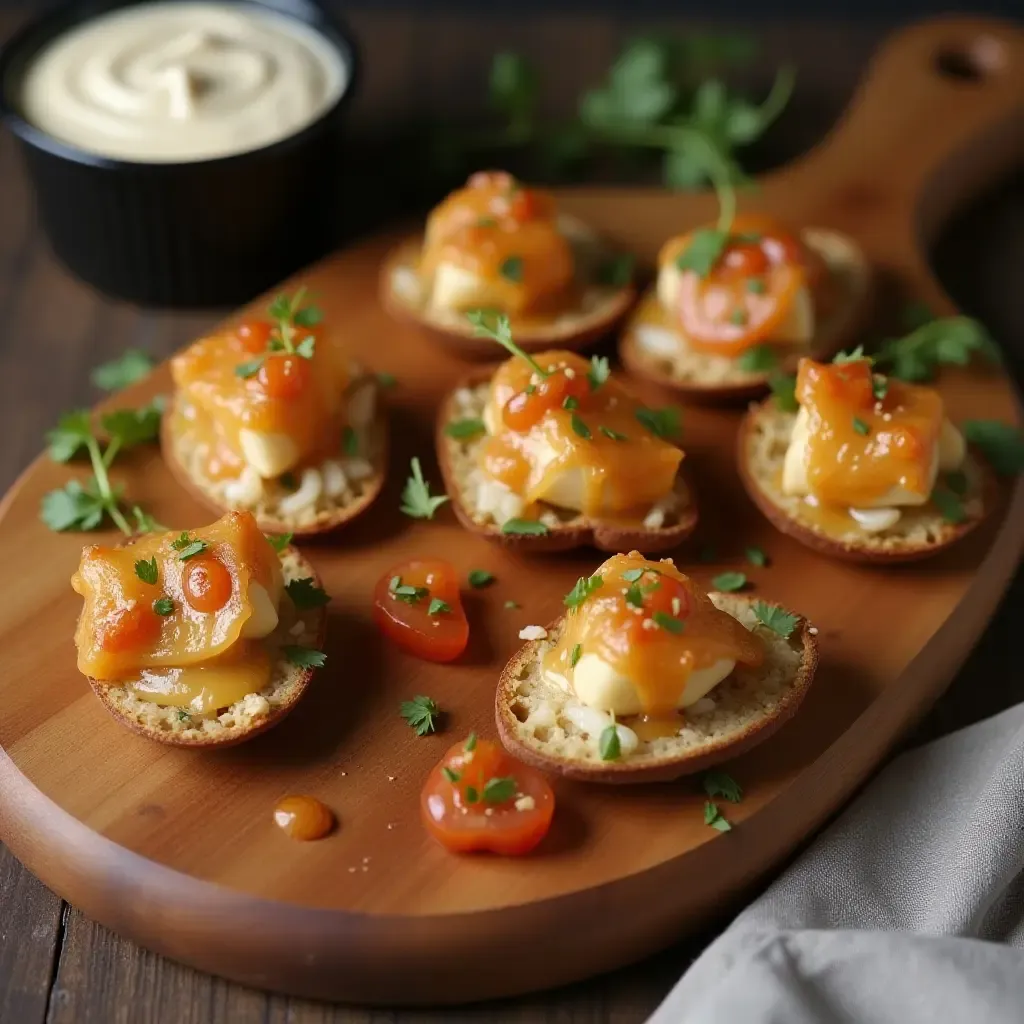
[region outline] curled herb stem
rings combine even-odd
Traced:
[[[99,443],[95,436],[90,435],[86,443],[99,494],[109,515],[113,521],[124,534],[131,536],[133,531],[119,508],[109,479],[108,468],[121,444],[116,438],[110,442],[105,453],[101,453]]]

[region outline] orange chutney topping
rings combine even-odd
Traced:
[[[491,381],[490,418],[503,428],[483,442],[480,455],[482,470],[530,503],[543,498],[552,480],[567,471],[580,470],[583,476],[583,510],[584,514],[646,512],[654,502],[671,492],[683,453],[677,446],[653,433],[636,418],[643,406],[612,376],[594,389],[587,378],[591,362],[574,353],[556,350],[536,355],[535,362],[552,374],[532,384],[533,371],[527,362],[515,357],[500,366]],[[541,466],[534,454],[539,445],[556,454]]]
[[[864,507],[883,498],[892,487],[901,487],[914,494],[928,496],[944,413],[941,396],[933,389],[887,378],[884,395],[876,398],[871,363],[865,359],[836,364],[822,364],[806,358],[800,361],[795,395],[808,416],[806,460],[808,487],[822,502],[849,507]]]
[[[503,172],[480,172],[471,176],[465,187],[450,194],[429,216],[420,268],[425,275],[432,276],[440,264],[449,263],[478,276],[497,288],[502,310],[512,315],[564,308],[573,296],[574,260],[571,246],[557,228],[555,199],[548,193],[522,186],[510,175]]]
[[[770,340],[790,315],[798,292],[805,287],[820,301],[828,270],[820,256],[767,216],[745,214],[734,219],[728,244],[704,278],[691,269],[682,272],[677,307],[673,312],[693,349],[734,358],[753,346]],[[671,263],[688,250],[694,240],[694,232],[667,242],[659,257],[659,266]]]
[[[182,561],[184,549],[178,533],[149,534],[124,547],[86,546],[71,587],[85,599],[75,636],[79,671],[98,680],[115,680],[136,677],[142,669],[184,667],[222,655],[238,641],[243,627],[253,613],[248,591],[250,581],[261,583],[269,593],[278,593],[282,582],[279,558],[249,513],[233,512],[207,527],[188,533],[188,542],[203,541],[206,549]],[[147,582],[138,573],[136,564],[156,560],[156,583]],[[165,614],[157,614],[157,601],[170,601]]]
[[[611,666],[617,674],[632,681],[646,716],[670,715],[675,711],[691,673],[728,658],[753,669],[762,663],[765,655],[763,641],[734,618],[715,607],[706,593],[669,561],[649,561],[637,552],[612,556],[597,571],[603,582],[580,606],[567,612],[558,642],[545,656],[545,669],[571,678],[574,648],[579,645],[579,657],[593,653]]]
[[[172,376],[181,396],[174,429],[191,432],[197,444],[205,448],[208,474],[214,478],[237,477],[246,465],[239,437],[241,429],[287,435],[297,446],[300,463],[337,451],[345,421],[344,394],[350,378],[344,355],[321,326],[295,328],[295,343],[308,336],[316,340],[311,358],[284,352],[269,352],[267,348],[274,327],[270,322],[257,319],[243,322],[234,329],[200,339],[171,360]],[[240,371],[262,355],[262,362],[245,375]]]

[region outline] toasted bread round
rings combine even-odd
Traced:
[[[546,639],[529,641],[510,661],[500,677],[496,698],[496,722],[501,741],[512,755],[542,770],[579,780],[601,783],[634,783],[668,781],[732,759],[768,738],[796,712],[813,680],[818,660],[816,630],[802,617],[787,639],[760,624],[753,610],[754,597],[714,592],[709,595],[714,604],[765,640],[766,660],[758,670],[738,668],[684,714],[685,724],[678,735],[641,742],[635,751],[617,761],[603,761],[600,754],[599,736],[582,731],[564,712],[576,698],[542,676],[542,656],[557,640],[563,622],[562,618],[549,627]]]
[[[239,509],[252,511],[261,530],[268,533],[291,533],[297,537],[307,537],[339,529],[364,512],[377,498],[385,483],[388,448],[387,417],[378,410],[361,438],[362,452],[354,458],[340,453],[335,459],[324,461],[319,470],[322,482],[328,472],[343,483],[343,489],[337,497],[328,497],[325,487],[315,500],[298,508],[294,507],[296,494],[302,491],[301,477],[297,491],[288,489],[279,481],[249,480],[250,488],[238,488],[237,482],[212,479],[206,475],[201,449],[174,427],[180,397],[177,393],[163,416],[161,426],[161,448],[166,464],[177,481],[201,503],[219,513]]]
[[[190,715],[182,709],[141,700],[124,685],[112,685],[89,677],[90,686],[113,717],[131,730],[159,743],[193,748],[230,746],[246,741],[276,725],[293,709],[308,687],[315,670],[293,666],[279,650],[276,655],[270,685],[259,693],[247,695],[240,701],[211,718]],[[326,608],[298,610],[284,596],[280,624],[267,641],[278,647],[288,644],[322,650],[326,632]],[[295,579],[312,578],[319,587],[320,581],[313,567],[296,548],[288,546],[280,555],[285,583]],[[285,614],[285,608],[291,609],[294,614]]]
[[[738,469],[747,493],[762,512],[776,528],[811,548],[829,556],[860,563],[891,563],[915,561],[932,556],[963,537],[979,524],[992,504],[995,481],[988,468],[969,455],[963,467],[968,489],[960,499],[964,512],[964,521],[956,523],[948,521],[933,503],[901,508],[901,517],[892,528],[876,533],[864,531],[851,520],[849,528],[841,533],[828,533],[814,517],[803,498],[784,494],[781,489],[782,468],[797,414],[780,410],[772,398],[752,405],[744,417],[738,435]]]
[[[506,356],[505,351],[490,339],[476,336],[463,311],[433,308],[426,301],[416,267],[422,247],[422,236],[414,236],[400,243],[383,262],[380,279],[380,296],[384,308],[397,319],[408,321],[428,330],[432,337],[443,342],[464,357],[476,359],[500,359]],[[613,330],[636,299],[636,289],[632,283],[616,287],[587,282],[584,288],[579,307],[554,317],[512,322],[517,345],[527,352],[535,352],[554,347],[577,350],[585,347]],[[579,265],[592,268],[601,254],[607,254],[607,250],[597,237],[574,222],[563,218],[569,224],[576,225],[572,235]]]
[[[446,490],[457,518],[467,530],[508,548],[527,553],[552,553],[587,546],[610,552],[637,550],[647,554],[660,553],[676,548],[696,528],[699,512],[692,491],[682,472],[677,475],[673,493],[641,522],[606,521],[590,518],[578,512],[542,503],[540,520],[548,530],[542,534],[505,533],[492,514],[481,510],[480,493],[483,485],[476,456],[484,435],[462,439],[452,438],[445,431],[453,420],[482,417],[492,370],[482,369],[465,378],[441,403],[436,428],[436,448]]]
[[[873,273],[861,249],[847,236],[829,230],[809,228],[801,233],[802,240],[821,255],[831,270],[840,294],[835,311],[815,328],[815,337],[809,347],[795,346],[773,371],[748,371],[741,369],[736,359],[691,350],[678,330],[670,323],[659,302],[654,285],[645,292],[626,325],[620,339],[619,354],[625,366],[633,373],[699,401],[729,402],[752,398],[765,392],[771,372],[793,372],[801,355],[827,359],[845,347],[857,336],[870,314]],[[646,328],[649,339],[646,345],[640,341]]]

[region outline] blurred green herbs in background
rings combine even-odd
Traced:
[[[431,131],[432,161],[439,172],[456,180],[464,172],[484,166],[512,167],[530,180],[573,180],[588,174],[594,166],[610,160],[639,171],[658,169],[666,187],[691,190],[711,182],[718,188],[745,182],[736,151],[760,138],[787,106],[796,78],[792,67],[779,68],[767,96],[758,104],[728,85],[721,76],[731,68],[748,63],[756,51],[753,39],[733,36],[643,37],[628,44],[615,60],[602,83],[580,95],[575,118],[547,121],[538,115],[543,78],[523,56],[512,52],[498,53],[492,61],[489,85],[490,104],[498,124],[473,131],[440,126]]]

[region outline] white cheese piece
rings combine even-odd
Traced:
[[[862,509],[850,507],[848,512],[862,530],[869,533],[875,533],[882,532],[893,527],[901,517],[900,509],[890,507]]]
[[[500,526],[510,519],[520,516],[525,506],[522,498],[497,481],[482,477],[475,494],[476,511],[483,516],[489,516]]]
[[[263,496],[263,488],[262,479],[258,472],[250,465],[245,465],[241,473],[237,479],[226,482],[224,486],[224,495],[232,508],[249,508],[255,506]]]
[[[569,703],[564,707],[564,714],[578,729],[596,739],[613,723],[611,715],[599,710],[581,704]],[[621,756],[625,757],[635,751],[639,745],[639,738],[633,730],[621,724],[615,724],[619,739]]]
[[[544,671],[545,679],[572,693],[589,708],[611,712],[619,716],[642,714],[645,710],[633,681],[617,673],[614,668],[596,654],[585,653],[571,672],[571,677],[549,670]],[[736,662],[731,659],[719,659],[712,666],[692,672],[677,702],[677,708],[685,708],[700,700],[733,671]]]
[[[503,304],[503,291],[497,282],[492,283],[472,272],[451,263],[440,263],[435,272],[429,304],[438,309],[458,310],[491,307],[501,308]]]
[[[527,811],[535,809],[536,805],[534,797],[528,795],[524,795],[517,798],[514,805],[517,811]]]
[[[251,639],[257,639],[267,636],[275,630],[278,624],[279,618],[278,608],[280,599],[280,592],[272,596],[264,586],[256,582],[250,582],[248,592],[248,598],[252,608],[252,613],[243,625],[240,634],[242,638]]]
[[[327,497],[334,499],[340,498],[344,494],[348,487],[347,479],[341,464],[336,460],[326,460],[321,467],[321,472],[324,492]]]
[[[279,510],[281,514],[288,517],[299,514],[307,509],[315,506],[323,491],[323,481],[321,473],[317,469],[310,467],[304,469],[298,490],[279,501]]]
[[[668,328],[647,324],[638,324],[634,329],[634,335],[640,347],[650,354],[656,356],[671,357],[679,353],[684,346],[684,342],[680,334]]]
[[[297,446],[292,438],[286,434],[257,431],[244,428],[239,431],[239,441],[244,459],[264,480],[277,477],[294,467],[298,460],[300,454]]]

